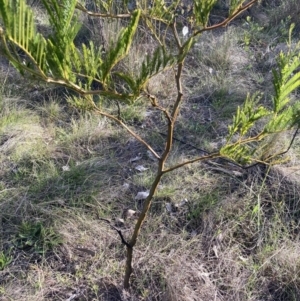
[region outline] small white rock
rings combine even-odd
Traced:
[[[168,212],[171,213],[173,211],[172,208],[172,204],[170,203],[166,203],[165,205]]]
[[[135,197],[135,200],[143,200],[147,198],[149,194],[149,191],[141,191],[140,193],[139,191]]]
[[[125,222],[124,219],[120,218],[117,218],[115,222],[115,226],[117,227],[121,227],[124,226]]]
[[[135,167],[135,169],[141,172],[148,170],[150,168],[145,168],[143,165],[139,165]]]
[[[124,190],[128,190],[130,186],[128,183],[125,183],[121,186],[123,186]]]
[[[136,217],[136,211],[131,209],[127,209],[129,210],[125,210],[124,214],[123,214],[124,216],[125,221],[127,219],[132,219]]]
[[[197,236],[197,232],[198,231],[194,230],[190,233],[191,237],[193,237]]]
[[[130,162],[134,162],[140,160],[142,157],[140,153],[136,156],[136,157],[129,160]]]
[[[184,37],[188,34],[189,30],[187,26],[184,26],[182,30],[182,33]]]
[[[180,207],[181,207],[187,204],[188,202],[188,200],[186,199],[184,199],[175,206]]]

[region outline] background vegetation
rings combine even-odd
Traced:
[[[148,189],[155,173],[155,163],[145,148],[108,120],[69,106],[67,102],[67,91],[19,76],[5,60],[1,58],[0,145],[0,203],[1,209],[0,300],[296,300],[300,299],[299,280],[299,137],[296,136],[292,149],[280,159],[286,163],[273,167],[258,165],[246,170],[221,160],[187,166],[164,177],[154,201],[150,215],[145,224],[136,249],[131,295],[122,290],[121,282],[125,257],[124,248],[117,233],[102,218],[111,220],[126,235],[131,232],[136,217],[133,211],[141,210],[142,202],[136,198],[137,193]],[[300,7],[297,1],[263,1],[226,28],[204,34],[194,46],[187,60],[188,67],[183,72],[187,100],[181,112],[175,132],[176,144],[171,159],[175,162],[218,148],[226,135],[237,105],[242,104],[248,92],[264,92],[264,103],[269,104],[273,91],[271,69],[276,67],[276,58],[280,51],[289,51],[287,44],[290,24],[298,20]],[[122,105],[122,118],[139,129],[159,145],[162,140],[161,129],[163,122],[159,116],[154,119],[144,102],[140,101],[131,106]],[[101,44],[114,38],[121,25],[119,21],[98,24],[99,20],[83,17],[84,25],[76,38],[80,44],[90,39]],[[174,95],[172,70],[153,78],[149,84],[149,91],[159,95],[166,104]],[[128,69],[147,52],[153,51],[151,38],[141,30],[139,40],[133,48],[123,68]],[[272,149],[289,145],[291,133],[283,133],[274,137],[268,146]],[[38,1],[29,1],[39,15],[38,26],[47,33],[48,26]],[[222,20],[226,3],[219,1],[210,22]],[[295,48],[299,38],[297,23],[293,33],[291,47]],[[145,171],[139,171],[139,166],[146,167]],[[104,28],[99,35],[99,24]]]

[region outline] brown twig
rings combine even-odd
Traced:
[[[199,157],[189,160],[183,162],[168,168],[163,170],[163,173],[168,173],[174,170],[184,166],[190,164],[201,161],[205,161],[210,159],[214,159],[222,157],[220,153],[218,152],[207,155]]]
[[[160,159],[160,157],[154,149],[141,137],[132,130],[121,120],[117,117],[108,113],[102,111],[97,107],[95,103],[91,103],[91,105],[93,105],[94,112],[98,114],[106,117],[114,121],[118,124],[120,125],[126,130],[135,138],[141,143],[158,159]]]
[[[143,223],[148,213],[151,206],[153,197],[164,173],[164,166],[172,148],[173,140],[174,126],[179,110],[181,101],[182,103],[183,94],[182,90],[181,77],[183,68],[184,60],[178,63],[175,78],[177,89],[177,97],[171,114],[168,119],[168,124],[166,144],[165,149],[162,155],[158,160],[158,164],[156,176],[154,180],[150,189],[149,194],[144,203],[143,208],[136,223],[132,236],[129,242],[130,247],[127,247],[126,265],[125,269],[124,284],[124,289],[129,289],[130,285],[129,284],[130,277],[132,273],[132,265],[133,249],[135,245]],[[179,50],[180,55],[183,51],[182,47]]]
[[[168,121],[168,122],[172,122],[172,118],[171,118],[170,114],[167,109],[159,105],[157,100],[155,96],[150,94],[147,91],[146,94],[148,98],[149,98],[152,105],[154,107],[163,112],[165,116]]]
[[[234,13],[223,21],[217,24],[207,27],[205,27],[201,29],[194,32],[192,36],[194,37],[204,32],[205,31],[210,31],[221,27],[225,27],[240,14],[245,11],[257,2],[259,1],[257,0],[252,0],[244,6],[242,6]]]
[[[121,230],[116,227],[113,225],[112,225],[110,220],[102,218],[99,217],[99,219],[104,221],[108,223],[112,229],[116,231],[119,235],[123,244],[126,245],[127,248],[132,248],[130,244],[125,240]]]
[[[131,16],[131,14],[130,13],[126,14],[107,14],[99,13],[91,11],[90,11],[84,7],[84,6],[79,3],[77,3],[76,6],[77,9],[83,12],[92,17],[110,18],[115,18],[113,19],[122,18],[130,18]]]

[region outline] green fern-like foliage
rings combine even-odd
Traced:
[[[246,1],[242,0],[230,0],[230,4],[229,8],[230,6],[229,14],[231,15],[235,13],[243,4]]]
[[[105,82],[110,72],[115,65],[128,54],[131,44],[133,40],[134,33],[135,33],[137,28],[140,15],[140,10],[136,10],[132,15],[132,20],[128,27],[120,32],[116,45],[114,48],[109,49],[108,54],[105,61],[102,65],[102,80]]]
[[[105,54],[91,41],[86,45],[75,46],[74,40],[81,26],[78,17],[78,13],[90,13],[83,5],[74,0],[41,0],[48,14],[51,28],[51,35],[46,37],[39,33],[35,25],[33,12],[30,7],[26,5],[26,0],[0,0],[0,16],[1,20],[0,35],[1,42],[0,51],[22,74],[29,74],[44,81],[72,89],[81,95],[86,96],[82,100],[78,98],[70,98],[71,103],[79,108],[94,109],[98,106],[93,101],[93,95],[98,95],[109,100],[115,100],[130,104],[134,102],[146,88],[149,79],[167,68],[182,65],[193,44],[195,36],[200,35],[202,31],[209,29],[208,22],[210,14],[217,0],[194,1],[190,16],[186,21],[189,26],[189,35],[185,37],[180,36],[180,29],[183,24],[177,24],[178,10],[180,6],[180,0],[170,2],[162,0],[149,1],[145,0],[137,1],[135,7],[131,5],[133,1],[127,0],[120,1],[120,8],[116,7],[115,2],[110,0],[96,0],[95,2],[101,10],[101,17],[112,18],[126,17],[130,20],[119,32],[115,42],[108,47]],[[274,96],[272,100],[273,104],[271,108],[263,105],[259,94],[247,97],[244,105],[238,108],[230,127],[226,145],[220,150],[220,154],[245,164],[264,159],[269,138],[283,131],[289,130],[300,124],[300,103],[291,100],[291,95],[300,85],[300,75],[299,71],[300,55],[291,52],[286,55],[281,53],[278,63],[278,69],[273,71],[274,79]],[[137,74],[118,69],[118,65],[126,58],[133,43],[140,22],[147,26],[159,45],[151,55],[147,55],[142,63]],[[241,0],[230,0],[229,19],[240,12],[247,1]],[[166,33],[173,32],[173,44],[165,42]],[[121,15],[117,15],[119,8],[123,10]],[[98,89],[92,88],[96,81]],[[174,48],[178,49],[174,56]],[[166,114],[171,121],[170,115]]]
[[[117,63],[121,61],[128,53],[132,43],[136,31],[140,16],[140,10],[134,11],[131,15],[131,21],[126,28],[121,31],[118,37],[117,42],[108,49],[107,54],[104,59],[101,51],[91,42],[87,45],[83,45],[80,50],[74,45],[74,40],[80,28],[80,24],[78,21],[76,7],[76,0],[66,0],[60,1],[52,0],[48,1],[44,0],[43,3],[49,15],[50,24],[52,29],[52,34],[48,37],[44,37],[37,32],[31,8],[27,6],[25,0],[0,0],[0,14],[3,25],[1,29],[1,53],[5,55],[22,74],[28,73],[47,82],[65,86],[74,90],[83,95],[96,93],[90,89],[93,81],[97,81],[104,88],[96,92],[101,95],[118,99],[125,99],[128,95],[120,95],[120,93],[116,92],[110,82],[112,72]]]
[[[199,25],[205,27],[207,24],[209,17],[211,11],[214,5],[216,4],[217,0],[208,0],[206,1],[194,1],[194,12],[197,23],[197,25]]]
[[[31,69],[31,64],[39,66],[39,71],[32,67],[33,72],[40,73],[43,77],[45,68],[45,56],[46,40],[41,35],[37,33],[33,18],[32,11],[27,8],[25,1],[1,0],[0,4],[2,23],[4,27],[1,28],[1,40],[2,38],[1,49],[2,53],[7,56],[11,63],[21,72],[23,72],[27,69]],[[20,54],[20,50],[27,54],[28,62],[25,62]]]
[[[292,53],[285,54],[281,53],[278,59],[278,69],[273,71],[274,81],[273,79],[274,92],[274,96],[272,100],[272,108],[268,108],[260,103],[260,95],[248,96],[243,106],[238,108],[236,114],[233,119],[233,123],[229,127],[229,134],[227,139],[227,143],[221,150],[221,154],[241,163],[246,164],[262,161],[266,162],[269,159],[275,159],[281,152],[275,149],[271,149],[278,134],[300,126],[300,102],[291,98],[292,93],[300,87],[300,55]],[[264,124],[264,126],[259,126],[259,123]],[[252,130],[256,127],[256,131]]]
[[[142,13],[144,18],[152,17],[169,23],[172,18],[172,10],[176,9],[176,3],[168,6],[162,1],[157,1],[150,7],[146,6],[145,10],[137,9],[130,12],[130,21],[127,26],[120,30],[116,42],[110,45],[105,54],[90,41],[88,45],[75,46],[74,40],[81,26],[78,20],[78,14],[80,10],[86,11],[84,7],[75,0],[41,0],[49,16],[51,35],[46,37],[39,33],[35,25],[33,12],[24,0],[0,0],[0,16],[2,20],[1,37],[1,53],[6,56],[13,65],[23,74],[30,74],[47,82],[61,85],[74,90],[82,95],[97,94],[106,98],[130,103],[136,99],[144,88],[147,81],[163,69],[167,68],[175,62],[172,56],[166,52],[166,47],[163,45],[156,50],[152,56],[147,56],[143,64],[139,75],[133,76],[129,73],[120,72],[116,67],[128,54],[133,42]],[[110,17],[114,5],[112,1],[96,1]],[[118,86],[128,87],[122,90],[115,88],[114,80],[122,81]],[[95,91],[91,85],[96,82],[101,89]],[[129,2],[124,0],[122,6],[127,7]],[[157,8],[165,7],[163,11]]]
[[[152,56],[147,56],[143,63],[141,67],[140,74],[136,82],[139,89],[142,89],[146,83],[148,79],[154,76],[160,72],[163,69],[174,64],[175,60],[173,56],[166,53],[163,47],[158,47]]]

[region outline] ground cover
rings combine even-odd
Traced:
[[[106,221],[121,229],[125,236],[131,232],[137,212],[141,209],[142,201],[136,198],[137,193],[148,189],[154,174],[155,162],[145,148],[108,120],[71,107],[66,102],[66,91],[28,81],[20,77],[7,65],[2,65],[2,88],[0,126],[0,203],[1,209],[0,300],[299,300],[299,184],[298,180],[299,152],[299,140],[297,136],[290,152],[284,155],[285,164],[270,168],[258,165],[246,170],[222,160],[187,166],[166,176],[160,185],[149,216],[144,226],[136,250],[131,295],[124,291],[121,284],[125,257],[124,248],[117,233]],[[259,10],[266,17],[256,21],[257,10],[216,33],[207,33],[194,47],[184,74],[187,99],[181,112],[175,132],[176,144],[170,160],[177,162],[201,152],[214,150],[223,140],[237,104],[242,104],[247,92],[264,91],[266,103],[272,90],[270,70],[274,66],[278,47],[285,47],[290,23],[299,8],[296,2],[280,2],[274,7],[267,1]],[[164,123],[160,116],[153,118],[149,109],[142,100],[131,107],[124,107],[122,118],[157,143],[157,151],[161,148]],[[172,95],[172,71],[152,79],[149,85],[150,92],[161,95],[166,103]],[[274,142],[288,145],[290,133],[274,137]],[[136,45],[132,59],[136,59],[146,46]],[[299,33],[296,27],[293,38],[295,44]]]

